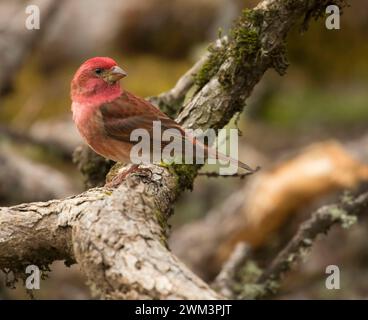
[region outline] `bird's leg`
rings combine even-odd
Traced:
[[[130,168],[126,170],[121,173],[117,174],[111,181],[105,184],[105,187],[111,188],[115,188],[119,186],[126,178],[129,174],[138,170],[139,166],[138,164],[135,164],[130,167]]]

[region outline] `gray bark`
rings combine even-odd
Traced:
[[[0,267],[21,272],[29,262],[35,264],[43,269],[54,260],[65,260],[69,263],[77,262],[89,280],[93,292],[103,298],[124,299],[214,299],[220,297],[193,274],[174,256],[168,251],[161,219],[166,220],[171,211],[171,205],[176,195],[172,191],[176,186],[176,178],[162,167],[147,167],[144,175],[130,176],[115,191],[103,188],[92,189],[80,195],[62,200],[25,204],[13,207],[0,209]]]

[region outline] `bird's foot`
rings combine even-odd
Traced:
[[[110,188],[115,188],[119,186],[127,177],[130,174],[138,170],[139,165],[132,165],[130,168],[118,174],[114,177],[113,176],[112,180],[105,184],[105,187]]]
[[[139,165],[135,164],[128,169],[121,173],[116,175],[111,181],[105,184],[105,187],[110,188],[115,188],[119,186],[126,179],[129,174],[135,173],[143,177],[151,177],[152,175],[152,171],[147,168],[140,168]]]

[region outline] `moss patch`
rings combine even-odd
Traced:
[[[201,166],[192,164],[193,165],[183,164],[173,164],[168,166],[168,167],[170,171],[171,172],[176,175],[177,179],[178,188],[178,192],[181,192],[187,190],[192,190],[193,188],[193,184],[194,180],[197,175],[198,171]]]
[[[208,48],[209,54],[209,58],[199,71],[195,76],[195,82],[199,89],[203,87],[219,70],[222,64],[227,58],[234,57],[236,61],[236,65],[241,66],[245,64],[249,65],[252,60],[257,54],[261,46],[259,38],[260,27],[264,16],[258,11],[256,10],[244,9],[241,16],[230,31],[229,38],[229,42],[224,44],[220,47],[213,44]],[[223,84],[231,84],[231,79],[234,77],[229,73],[221,75],[220,80]],[[231,71],[231,73],[236,73],[237,69]]]
[[[255,299],[264,296],[270,289],[270,287],[275,287],[275,290],[278,285],[275,281],[275,283],[260,284],[256,282],[262,273],[262,268],[261,270],[255,261],[249,260],[238,272],[237,277],[239,280],[234,285],[234,291],[240,299]]]
[[[228,89],[233,87],[235,80],[239,74],[244,74],[243,79],[246,79],[247,74],[253,71],[248,69],[255,65],[256,60],[262,57],[261,33],[263,20],[264,18],[263,13],[258,10],[253,10],[245,9],[230,31],[229,39],[229,43],[227,51],[227,58],[236,60],[231,67],[224,71],[219,77],[220,81],[224,88]]]
[[[212,77],[216,75],[221,65],[226,59],[226,51],[224,46],[218,47],[212,44],[208,47],[209,55],[207,60],[202,67],[194,77],[195,79],[195,84],[197,87],[197,91],[201,89]]]
[[[234,56],[238,63],[246,62],[245,59],[257,55],[258,52],[261,46],[259,38],[260,31],[263,19],[263,14],[256,10],[245,9],[235,25],[231,30],[230,34],[232,46],[231,51],[232,56]]]
[[[342,208],[338,207],[334,207],[329,210],[329,213],[333,219],[340,222],[343,228],[348,228],[355,224],[357,220],[357,216],[350,214],[345,210]]]

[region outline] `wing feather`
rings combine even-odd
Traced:
[[[182,140],[185,136],[185,133],[178,123],[171,119],[150,103],[143,99],[135,96],[125,91],[120,97],[111,102],[103,104],[100,108],[104,125],[104,129],[107,136],[114,139],[133,144],[130,139],[132,132],[136,129],[145,129],[150,133],[151,142],[157,137],[153,137],[153,121],[160,121],[162,132],[167,129],[177,129],[180,133]],[[162,146],[168,145],[168,142],[162,141]]]

